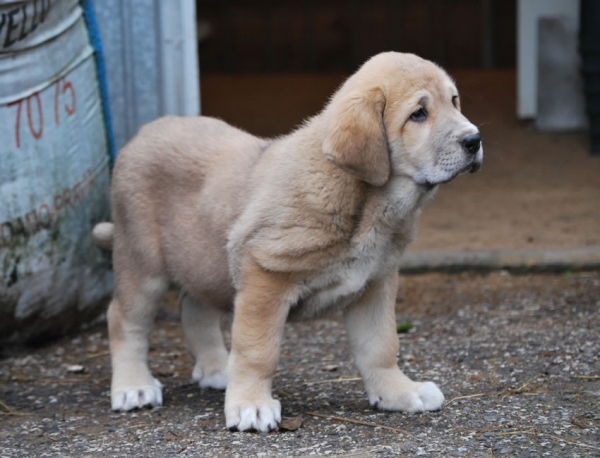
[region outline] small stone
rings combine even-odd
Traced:
[[[68,372],[73,373],[84,373],[85,371],[85,367],[81,365],[70,365],[66,368]]]
[[[283,418],[278,428],[282,431],[296,431],[302,426],[303,420],[302,416]]]
[[[0,382],[4,383],[8,383],[11,379],[12,377],[11,373],[7,370],[0,370]]]
[[[334,372],[332,371],[337,371],[338,367],[338,365],[333,365],[327,365],[322,368],[323,371]]]

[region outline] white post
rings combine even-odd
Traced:
[[[537,113],[538,76],[537,72],[538,62],[538,18],[543,17],[565,15],[579,20],[579,8],[580,0],[519,0],[517,15],[517,116],[522,119],[535,118]]]
[[[159,45],[160,53],[161,99],[162,115],[167,114],[189,116],[200,115],[199,61],[197,49],[196,10],[195,0],[156,0],[158,4],[160,27],[160,38]]]

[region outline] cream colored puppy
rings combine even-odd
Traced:
[[[201,387],[226,388],[225,422],[230,429],[269,431],[281,420],[280,403],[271,396],[272,377],[277,365],[286,319],[310,319],[335,310],[343,311],[348,340],[371,403],[382,409],[415,412],[440,409],[445,397],[433,382],[414,382],[401,372],[395,360],[400,347],[395,328],[395,298],[401,253],[415,235],[416,216],[439,184],[480,167],[483,155],[478,129],[461,114],[458,93],[452,79],[439,67],[414,55],[389,52],[374,56],[341,86],[321,113],[287,136],[271,140],[257,138],[216,119],[167,117],[148,124],[119,154],[113,174],[112,191],[113,223],[101,223],[94,230],[98,243],[114,247],[115,292],[108,313],[113,374],[111,391],[112,409],[123,411],[162,404],[161,384],[151,375],[147,362],[148,338],[158,304],[171,281],[179,284],[187,291],[182,303],[182,324],[189,347],[196,360],[193,375]],[[226,351],[219,325],[222,312],[234,309],[231,354]]]

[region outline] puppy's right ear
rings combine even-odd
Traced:
[[[344,95],[340,100],[333,99],[328,109],[327,131],[323,144],[323,150],[327,159],[349,173],[374,186],[382,186],[388,181],[390,173],[390,154],[383,122],[383,113],[385,106],[385,98],[381,90],[373,89],[365,93],[352,93]]]

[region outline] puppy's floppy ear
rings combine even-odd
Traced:
[[[344,170],[362,180],[375,186],[382,186],[388,181],[390,173],[390,154],[383,119],[383,111],[385,107],[385,98],[381,90],[376,89],[365,92],[353,92],[343,95],[339,100],[333,99],[328,109],[328,123],[326,135],[323,144],[323,150],[329,160]]]

